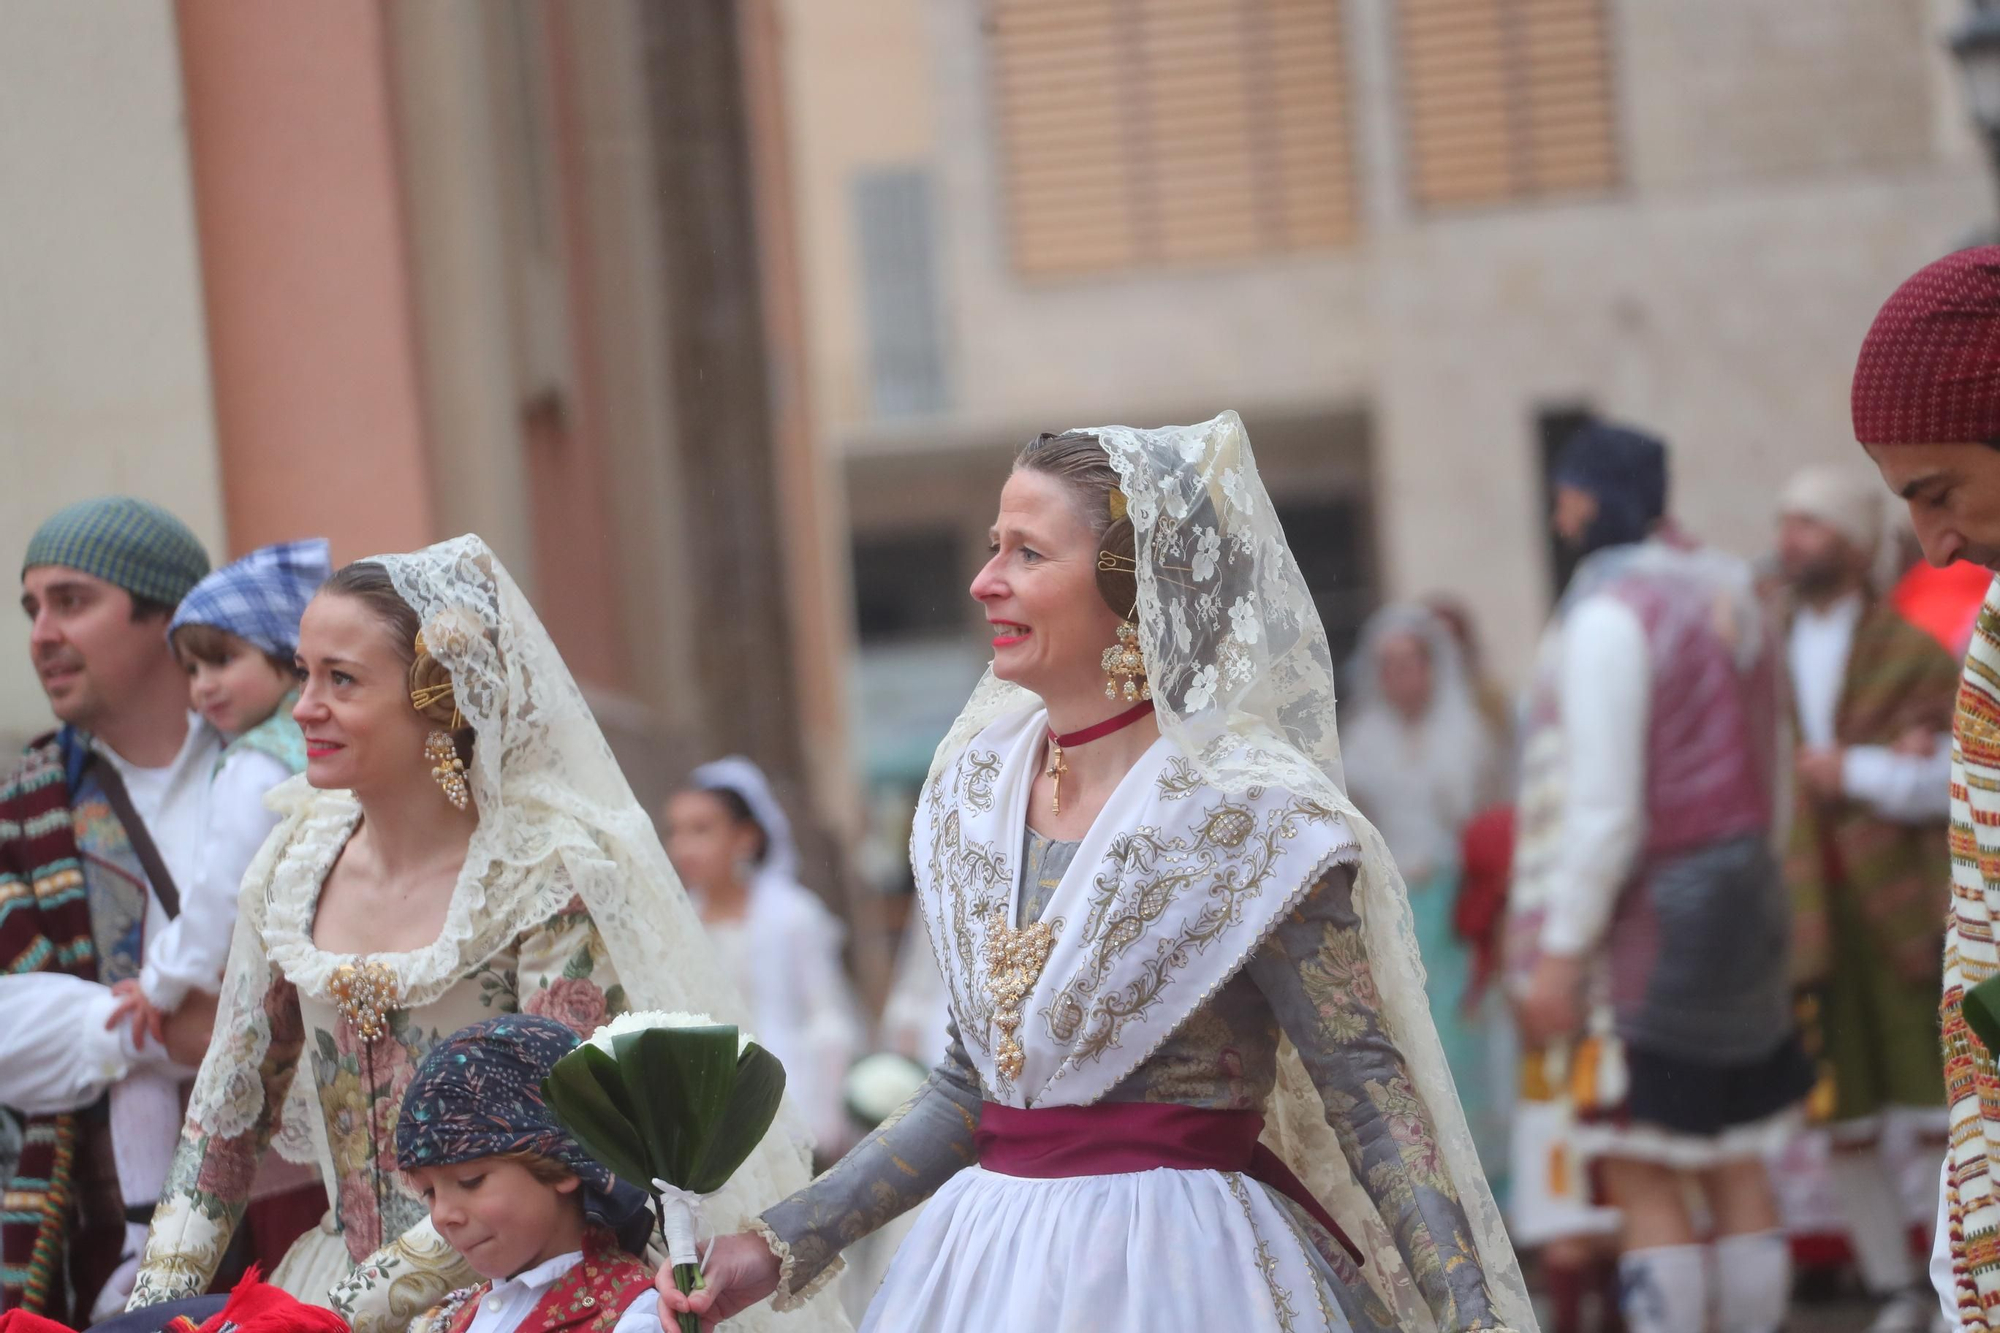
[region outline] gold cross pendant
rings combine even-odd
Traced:
[[[1052,813],[1060,815],[1060,782],[1069,770],[1066,763],[1060,744],[1051,736],[1049,743],[1049,750],[1045,775],[1054,779],[1054,788],[1052,794]]]

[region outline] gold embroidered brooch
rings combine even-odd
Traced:
[[[1052,926],[1041,920],[1021,929],[1008,926],[1005,911],[997,908],[989,918],[985,946],[988,992],[995,1006],[993,1022],[1002,1035],[995,1065],[1008,1081],[1018,1079],[1024,1067],[1025,1054],[1016,1035],[1022,1020],[1022,1006],[1036,984],[1056,941]]]
[[[373,1041],[384,1032],[386,1016],[399,1002],[399,989],[394,972],[384,964],[370,959],[355,963],[344,963],[334,971],[329,988],[340,1013],[364,1041]]]

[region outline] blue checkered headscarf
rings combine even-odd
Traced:
[[[560,1163],[582,1180],[585,1215],[612,1230],[626,1250],[641,1253],[653,1226],[641,1189],[619,1179],[583,1150],[546,1104],[541,1085],[559,1059],[580,1044],[574,1031],[555,1018],[509,1013],[468,1026],[439,1042],[419,1065],[404,1096],[395,1131],[397,1162],[402,1170],[450,1165],[513,1152],[528,1152]]]
[[[316,591],[331,573],[329,543],[322,537],[264,546],[205,576],[181,601],[168,633],[190,624],[209,625],[240,637],[268,655],[288,661],[296,651],[300,618]]]
[[[64,566],[93,576],[123,589],[134,596],[173,607],[210,571],[209,559],[199,540],[179,519],[157,504],[121,495],[84,501],[69,505],[45,521],[30,540],[21,571],[43,566]]]

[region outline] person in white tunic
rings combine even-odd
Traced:
[[[993,629],[994,665],[939,750],[917,814],[911,852],[919,899],[951,1000],[952,1047],[920,1092],[827,1175],[716,1244],[705,1290],[684,1297],[660,1278],[662,1316],[691,1309],[713,1322],[771,1297],[784,1309],[831,1279],[839,1251],[930,1195],[869,1308],[863,1330],[1083,1329],[1162,1333],[1201,1330],[1530,1330],[1535,1320],[1469,1136],[1429,1016],[1404,888],[1379,836],[1343,794],[1327,639],[1259,480],[1241,421],[1227,413],[1197,426],[1142,431],[1118,426],[1038,438],[1021,453],[1001,495],[990,560],[971,587]]]
[[[820,1157],[832,1161],[854,1141],[842,1094],[843,1080],[860,1044],[857,1007],[841,963],[844,929],[818,896],[798,881],[799,857],[788,819],[761,770],[748,759],[736,755],[700,766],[668,806],[669,854],[688,888],[724,971],[750,1004],[752,1026],[760,1042],[785,1065],[788,1091],[805,1117]]]

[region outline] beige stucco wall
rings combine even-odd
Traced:
[[[935,0],[872,0],[851,4],[811,0],[780,0],[778,10],[792,155],[814,414],[822,423],[852,421],[868,411],[860,294],[856,286],[858,247],[852,224],[851,183],[855,169],[925,164],[937,152],[939,139],[925,8]]]
[[[1027,430],[1111,419],[1154,423],[1238,407],[1256,435],[1258,417],[1362,409],[1373,422],[1379,562],[1389,596],[1453,588],[1476,606],[1499,670],[1519,680],[1548,607],[1535,411],[1580,400],[1661,430],[1674,445],[1676,508],[1697,533],[1750,555],[1768,541],[1770,495],[1792,467],[1851,447],[1845,400],[1853,354],[1873,309],[1901,277],[1988,218],[1994,196],[1940,37],[1961,12],[1958,0],[1610,0],[1623,185],[1603,198],[1424,217],[1405,198],[1391,0],[1347,3],[1363,228],[1351,251],[1202,270],[1124,274],[1039,286],[1021,283],[1007,265],[978,3],[949,0],[923,12],[923,63],[904,67],[905,37],[871,55],[872,81],[851,68],[872,23],[828,5],[791,32],[818,411],[828,445],[852,457],[1001,446]],[[910,106],[916,88],[935,106],[934,170],[953,407],[936,420],[876,422],[867,415],[866,347],[848,197],[852,172],[886,153],[921,149],[892,111]]]
[[[173,10],[166,0],[134,0],[116,5],[73,5],[44,0],[0,0],[0,298],[0,567],[11,582],[32,529],[52,510],[76,498],[121,491],[156,500],[180,515],[218,556],[224,538]],[[28,664],[25,633],[17,613],[0,636],[0,739],[15,740],[45,726],[50,716]]]

